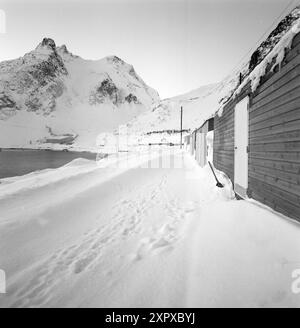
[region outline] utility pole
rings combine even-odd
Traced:
[[[183,116],[183,108],[181,105],[181,111],[180,126],[180,147],[182,150],[182,130]]]

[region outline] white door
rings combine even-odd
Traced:
[[[246,97],[235,106],[234,128],[235,126],[234,135],[234,144],[235,148],[234,153],[234,184],[235,192],[241,196],[241,197],[245,197],[247,195],[248,181],[248,119],[249,121],[248,112],[248,107],[249,99],[250,98]]]

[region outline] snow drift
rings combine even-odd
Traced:
[[[204,306],[271,307],[300,306],[299,296],[292,287],[297,281],[292,275],[300,267],[300,234],[299,225],[253,202],[235,200],[231,183],[223,174],[217,173],[225,188],[216,188],[214,178],[208,167],[201,169],[190,155],[176,150],[171,154],[181,164],[177,167],[161,167],[157,164],[171,155],[169,151],[160,153],[159,160],[150,152],[150,168],[144,168],[145,158],[131,157],[131,164],[127,167],[126,158],[120,159],[125,165],[115,166],[115,161],[109,158],[103,167],[98,167],[95,162],[78,160],[62,168],[7,180],[0,192],[0,263],[7,276],[7,294],[0,294],[0,307],[200,307]]]

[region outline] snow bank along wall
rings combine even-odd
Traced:
[[[269,206],[275,210],[300,221],[300,32],[294,38],[290,49],[286,52],[280,68],[278,64],[272,72],[271,65],[267,66],[266,73],[261,79],[257,90],[252,93],[250,83],[246,84],[239,93],[232,98],[224,107],[222,116],[215,115],[214,126],[214,144],[213,161],[216,168],[226,173],[234,183],[236,170],[235,163],[235,107],[244,97],[249,97],[248,112],[248,145],[247,149],[248,155],[248,185],[246,191],[246,195]]]

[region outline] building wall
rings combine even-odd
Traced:
[[[249,158],[249,180],[248,195],[280,212],[289,216],[300,220],[300,33],[293,39],[292,49],[288,52],[280,70],[275,73],[270,72],[264,78],[263,82],[255,93],[250,97],[249,122],[249,143],[250,147]]]
[[[224,107],[222,116],[216,115],[214,119],[214,129],[213,160],[214,166],[218,169],[226,173],[231,180],[234,181],[234,109],[236,104],[245,97],[250,94],[250,83],[248,83],[237,97],[227,103]]]
[[[234,179],[234,103],[230,102],[223,110],[223,114],[220,118],[217,114],[215,117],[214,126],[214,131],[213,162],[215,167],[220,170],[227,174],[229,178],[233,181]]]
[[[274,73],[270,71],[263,77],[260,87],[251,95],[250,85],[245,86],[240,94],[225,105],[222,117],[215,116],[214,124],[214,151],[213,160],[216,168],[226,173],[233,182],[234,180],[234,107],[245,96],[250,95],[249,112],[249,177],[248,196],[257,200],[290,217],[300,220],[300,33],[293,40],[292,49],[288,51],[280,69],[276,68]]]

